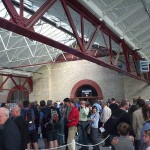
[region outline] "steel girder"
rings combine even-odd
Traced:
[[[82,59],[84,59],[90,61],[99,65],[113,70],[136,79],[144,81],[149,83],[150,79],[149,77],[149,73],[145,73],[145,78],[142,78],[140,74],[137,70],[136,64],[138,60],[143,59],[126,44],[124,40],[121,39],[107,27],[105,23],[101,21],[97,18],[79,3],[77,1],[67,0],[60,0],[69,22],[73,32],[74,37],[75,37],[80,48],[80,50],[75,49],[60,43],[47,37],[35,32],[36,31],[32,30],[35,24],[43,15],[45,13],[49,10],[56,1],[57,0],[47,0],[39,9],[39,10],[28,19],[27,18],[23,18],[23,14],[22,16],[24,10],[22,6],[20,6],[20,16],[15,10],[13,4],[10,0],[2,0],[2,1],[11,17],[11,21],[6,20],[2,18],[0,18],[0,27],[24,36],[47,45],[54,47],[63,51],[74,55]],[[93,44],[96,37],[98,30],[102,34],[105,45],[108,54],[110,59],[110,63],[107,63],[90,55],[89,52],[91,49],[91,45]],[[113,55],[112,50],[112,41],[114,41],[122,47],[126,65],[126,69],[127,71],[121,69],[114,65],[112,59]],[[80,15],[81,19],[81,38],[78,34],[72,17],[69,11],[68,6],[69,6]],[[84,39],[84,30],[85,28],[84,19],[88,20],[89,22],[95,26],[95,30],[92,34],[87,44],[85,44]],[[131,71],[131,66],[130,68],[131,63],[128,57],[132,57],[136,72],[136,75],[132,74]],[[104,34],[108,36],[109,38],[109,47],[108,45],[105,38]],[[41,10],[43,11],[38,11]]]
[[[9,91],[14,89],[9,89],[3,88],[6,83],[7,85],[7,81],[10,79],[13,83],[14,85],[17,89],[18,90],[23,90],[19,88],[21,87],[19,86],[23,86],[24,87],[26,85],[30,88],[25,91],[28,91],[29,93],[33,91],[33,85],[32,78],[30,77],[25,77],[21,76],[13,75],[0,74],[0,76],[4,76],[7,77],[0,85],[0,90],[9,90]],[[19,79],[20,82],[20,79],[24,79],[23,85],[22,83],[21,85],[19,81],[19,84],[15,81],[15,78]]]

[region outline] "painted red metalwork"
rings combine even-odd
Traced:
[[[23,3],[24,0],[20,0],[20,17],[23,18],[23,14],[24,10]]]
[[[148,80],[150,80],[150,72],[148,72]],[[150,69],[150,64],[149,67]]]
[[[92,46],[93,45],[99,31],[101,26],[99,24],[95,29],[93,33],[92,33],[90,38],[87,44],[86,45],[86,49],[87,51],[85,52],[89,52],[91,50]]]
[[[28,30],[22,27],[8,21],[2,18],[0,18],[0,23],[1,21],[0,27],[16,33],[27,37],[34,40],[38,41],[42,43],[56,48],[59,49],[64,50],[62,51],[70,53],[72,54],[83,59],[90,61],[99,65],[113,70],[121,73],[125,75],[129,76],[133,78],[147,82],[150,82],[147,80],[143,79],[128,72],[124,70],[118,68],[107,63],[102,61],[102,60],[97,59],[82,52],[67,46],[63,44],[49,38],[37,33],[33,31]]]
[[[5,82],[4,80],[0,86],[0,90],[1,90],[3,86],[9,78],[9,75],[5,80]]]
[[[82,14],[81,16],[81,29],[82,41],[82,45],[85,46],[84,43],[85,45],[84,40],[84,18]]]
[[[33,90],[33,85],[32,78],[30,77],[16,76],[12,75],[0,74],[2,76],[7,76],[7,77],[2,83],[0,86],[0,90],[12,90],[10,89],[5,89],[1,87],[5,86],[3,85],[7,83],[8,79],[12,79],[10,80],[14,83],[15,87],[17,87],[18,90],[21,90],[19,88],[20,84],[20,80],[19,83],[18,85],[17,82],[13,79],[15,78],[19,78],[19,80],[22,78],[26,80],[24,81],[23,85],[20,86],[25,86],[28,82],[28,86],[31,88],[27,91],[32,92]]]
[[[57,0],[47,0],[37,11],[36,13],[31,16],[28,20],[25,25],[27,29],[28,28],[33,27],[33,24],[34,26],[36,22],[46,13],[49,9],[56,1]]]
[[[131,72],[129,58],[129,53],[127,49],[126,48],[125,46],[124,48],[124,41],[122,41],[120,45],[121,45],[125,58],[126,64],[126,68],[128,72]]]
[[[61,0],[61,2],[67,17],[69,22],[74,34],[76,39],[77,39],[77,42],[79,46],[81,51],[83,52],[87,52],[86,51],[79,36],[76,29],[75,25],[72,18],[67,5],[66,2],[66,0]]]
[[[112,58],[113,57],[112,46],[111,38],[109,36],[109,51],[110,61],[111,65],[113,65]]]
[[[28,30],[26,27],[19,24],[21,22],[22,24],[22,19],[20,22],[20,17],[18,22],[18,20],[13,23],[2,18],[0,18],[0,23],[1,21],[0,27],[4,28],[11,31],[27,37],[31,39],[35,40],[62,50],[66,52],[70,53],[82,59],[85,59],[102,66],[111,69],[129,76],[134,78],[148,82],[150,82],[146,80],[141,78],[130,73],[130,65],[128,56],[132,54],[131,49],[124,41],[123,43],[124,53],[127,67],[127,71],[122,70],[114,66],[97,59],[85,53],[85,48],[83,43],[84,41],[84,35],[81,35],[82,41],[81,40],[77,32],[77,30],[74,23],[68,8],[67,4],[82,16],[95,26],[101,26],[102,31],[105,32],[102,34],[105,34],[117,43],[119,44],[123,41],[107,27],[104,22],[102,22],[91,13],[79,3],[77,1],[67,0],[61,0],[62,5],[64,9],[74,34],[74,36],[77,40],[77,42],[81,50],[81,51],[71,48],[56,41],[48,38],[33,31]],[[15,19],[15,11],[13,10],[14,6],[11,6],[12,2],[9,0],[5,3],[6,2],[3,2],[7,0],[2,0],[2,1],[10,14],[14,21]],[[34,20],[30,25],[35,23],[41,16],[42,14],[38,16],[35,15]],[[84,33],[84,25],[85,24],[81,25],[82,31],[83,29],[82,34]],[[104,38],[105,43],[108,50],[109,50],[107,43]]]
[[[16,86],[14,87],[10,90],[9,91],[7,98],[7,102],[9,103],[11,99],[11,97],[12,97],[14,92],[19,90],[18,89],[19,87],[20,91],[24,91],[26,95],[26,99],[29,99],[29,92],[24,86],[20,85],[19,84],[16,88]],[[21,99],[20,98],[20,100],[21,100]]]
[[[20,17],[17,12],[11,0],[2,0],[3,3],[8,12],[11,17],[11,19],[12,19],[14,23],[16,23],[21,26],[23,26],[22,19],[24,19]]]
[[[66,1],[68,5],[69,6],[73,9],[80,14],[82,14],[85,18],[86,19],[95,26],[100,25],[101,25],[102,28],[105,33],[105,34],[109,35],[112,39],[118,43],[122,42],[121,41],[121,39],[113,32],[109,29],[105,23],[101,21],[95,16],[87,9],[77,1],[73,0],[75,1],[71,0],[66,0]]]
[[[137,76],[141,77],[141,75],[138,69],[137,64],[138,61],[136,53],[133,53],[132,56],[135,69]]]

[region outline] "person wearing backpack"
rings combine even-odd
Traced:
[[[47,136],[47,140],[49,143],[49,148],[54,148],[58,147],[58,124],[60,116],[59,112],[58,111],[53,105],[52,100],[48,100],[47,103],[47,108],[44,116],[46,132]]]
[[[45,124],[45,118],[44,118],[47,108],[45,100],[41,100],[40,103],[40,113],[39,111],[40,117],[40,121],[39,119],[41,130],[42,136],[44,143],[45,149],[48,149],[49,148],[49,144],[48,144],[46,131]]]
[[[115,110],[116,111],[113,111],[111,116],[106,122],[104,125],[104,128],[108,134],[107,135],[109,134],[110,135],[110,139],[109,137],[105,142],[105,144],[109,146],[111,141],[114,138],[112,137],[119,136],[118,132],[117,127],[119,123],[123,122],[128,123],[131,127],[131,122],[129,114],[126,112],[129,108],[129,106],[128,101],[124,100],[122,100],[120,104],[120,108]],[[132,134],[133,136],[133,133]]]
[[[28,126],[29,137],[27,147],[27,149],[30,149],[31,147],[31,143],[32,143],[35,150],[38,150],[38,142],[37,144],[38,140],[38,135],[36,130],[35,121],[35,116],[34,111],[30,108],[30,104],[29,100],[25,100],[23,103],[24,108],[21,110],[21,114],[26,121]]]

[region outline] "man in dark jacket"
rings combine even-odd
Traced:
[[[17,127],[13,121],[9,119],[9,110],[5,108],[0,108],[0,122],[1,130],[0,135],[1,133],[0,138],[1,138],[0,141],[0,147],[1,145],[0,149],[3,150],[20,150],[20,135],[19,131]]]
[[[21,141],[20,150],[24,150],[27,149],[27,145],[29,136],[28,131],[28,126],[26,122],[23,117],[23,116],[20,115],[20,111],[21,111],[19,107],[17,106],[13,108],[12,109],[11,113],[14,119],[14,121],[18,128],[20,133],[21,139]]]

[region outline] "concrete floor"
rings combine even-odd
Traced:
[[[38,140],[39,148],[39,149],[44,150],[44,144],[42,139],[40,139]],[[105,143],[101,143],[103,144],[100,144],[100,150],[111,150],[111,148],[109,147],[103,147],[101,146]],[[57,150],[65,150],[65,147],[62,147]],[[101,139],[98,141],[102,141],[103,140],[100,136],[97,138]],[[82,147],[79,146],[77,146],[77,150],[78,150]],[[93,147],[89,147],[89,150],[93,150]],[[90,142],[89,145],[91,144]]]

